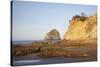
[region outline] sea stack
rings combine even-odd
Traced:
[[[55,29],[53,29],[47,33],[44,39],[46,41],[50,43],[55,43],[59,41],[60,40],[61,40],[59,32]]]

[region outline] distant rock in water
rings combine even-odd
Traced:
[[[59,32],[55,29],[52,30],[46,34],[45,38],[44,39],[45,41],[53,43],[58,41],[61,40]]]
[[[87,16],[89,17],[81,16],[73,16],[72,20],[69,21],[69,26],[67,30],[64,35],[64,39],[67,40],[96,40],[97,38],[97,16],[95,15],[93,16]]]

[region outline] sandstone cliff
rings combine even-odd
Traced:
[[[73,19],[69,21],[69,26],[67,30],[64,35],[64,39],[67,40],[92,40],[97,39],[97,16],[96,15],[92,16],[87,16],[89,17],[83,16],[81,16],[77,15],[79,16],[75,16],[72,18]]]

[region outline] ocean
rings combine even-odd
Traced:
[[[28,40],[26,41],[12,41],[12,45],[28,45],[33,42],[39,42],[44,40]]]

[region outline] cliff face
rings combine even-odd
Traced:
[[[67,31],[65,32],[64,37],[65,40],[90,40],[97,39],[97,16],[81,17],[82,16],[74,16],[70,22],[69,21],[69,26]]]

